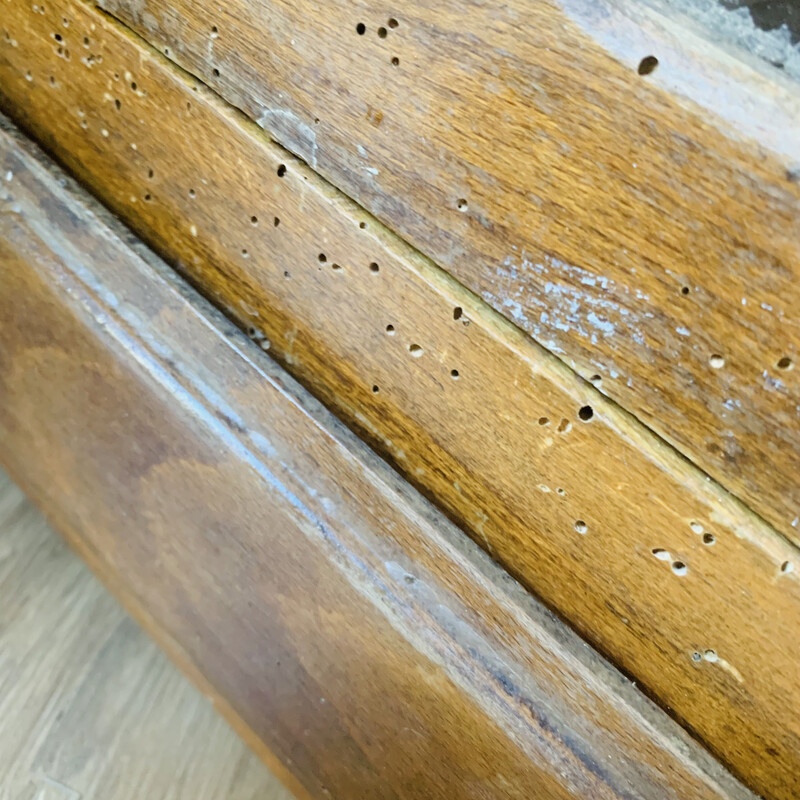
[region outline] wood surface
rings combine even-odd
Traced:
[[[746,781],[775,797],[791,796],[800,787],[800,664],[797,633],[800,614],[799,553],[583,382],[279,148],[96,11],[78,4],[68,10],[72,41],[88,35],[95,66],[58,60],[48,31],[62,20],[56,6],[42,16],[19,4],[9,20],[17,46],[1,51],[0,82],[7,107],[136,229],[222,305],[268,349],[466,529],[475,540],[667,708]],[[182,138],[173,137],[176,115],[182,120]],[[579,416],[585,406],[594,414],[587,422]]]
[[[116,221],[86,206],[63,176],[51,173],[7,131],[0,133],[0,163],[3,175],[0,238],[4,290],[0,295],[0,456],[10,473],[125,600],[146,611],[148,622],[188,660],[262,742],[272,749],[314,797],[405,798],[743,798],[752,797],[673,722],[544,609],[257,348],[137,244],[127,245]]]
[[[290,800],[290,795],[214,711],[210,702],[194,689],[96,580],[7,476],[0,471],[0,716],[0,797],[7,800],[143,800]]]
[[[800,663],[798,638],[800,553],[634,421],[417,254],[204,90],[98,12],[81,5],[67,7],[68,42],[89,37],[93,66],[59,59],[49,32],[64,20],[57,6],[39,15],[20,3],[7,19],[17,45],[0,51],[0,82],[5,106],[130,224],[235,317],[244,328],[468,531],[475,540],[643,687],[743,778],[768,795],[791,798],[800,785]],[[174,138],[176,117],[181,119],[181,138]]]
[[[800,294],[800,86],[720,51],[638,3],[625,0],[507,0],[412,0],[399,4],[342,0],[320,3],[279,0],[233,0],[223,5],[205,0],[99,0],[102,5],[249,115],[282,143],[581,374],[633,413],[794,541],[800,541],[800,332],[796,315]],[[647,58],[658,60],[654,72],[638,73]]]

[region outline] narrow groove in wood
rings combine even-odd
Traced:
[[[385,39],[377,35],[378,25],[397,10],[382,2],[363,9],[351,0],[337,0],[308,11],[295,3],[234,0],[223,7],[186,0],[101,0],[101,4],[202,79],[361,203],[587,378],[603,375],[602,388],[797,543],[800,537],[800,422],[797,373],[779,367],[783,359],[800,360],[800,339],[790,322],[798,297],[800,191],[796,167],[800,101],[793,87],[764,75],[635,1],[488,4],[409,0]],[[661,57],[657,71],[638,76],[644,46]],[[399,69],[389,62],[393,47],[402,50]],[[364,36],[353,27],[363,15]]]
[[[416,262],[417,268],[428,280],[447,288],[452,294],[470,298],[474,308],[479,309],[483,324],[497,331],[499,335],[511,341],[518,339],[521,349],[530,348],[536,351],[540,359],[546,360],[548,369],[559,370],[566,376],[583,380],[589,394],[596,402],[600,399],[637,430],[637,436],[654,448],[664,448],[704,479],[713,483],[716,491],[725,495],[745,513],[785,541],[800,556],[800,541],[785,534],[744,500],[704,470],[702,466],[647,424],[645,420],[610,396],[601,393],[597,387],[602,382],[582,377],[562,357],[547,348],[497,311],[484,299],[429,258],[400,234],[387,226],[315,169],[302,155],[292,151],[281,141],[270,136],[270,144],[284,153],[283,160],[303,165],[332,202],[343,201],[348,214],[368,217],[374,229],[381,232],[383,246],[390,249],[397,243],[397,257]],[[219,90],[156,49],[123,19],[98,6],[94,10],[110,22],[118,26],[156,59],[161,59],[188,81],[194,81],[227,112],[234,112],[243,126],[251,126],[253,122],[243,109],[231,105]],[[220,308],[259,344],[264,342],[259,331],[238,310],[229,308],[217,297],[216,301]],[[412,355],[422,355],[420,346],[412,344],[409,348]],[[195,287],[206,293],[207,284],[194,280]],[[251,286],[237,287],[235,294],[254,290]],[[280,165],[276,174],[285,176],[286,165]],[[303,384],[311,389],[316,382],[312,377]],[[190,188],[188,196],[196,199],[196,190]],[[325,263],[328,257],[319,253],[318,261]],[[258,225],[258,217],[252,216],[251,224]],[[246,259],[251,256],[244,248],[241,252]],[[794,368],[790,358],[785,369]],[[262,347],[268,351],[271,344],[267,341]],[[364,431],[364,435],[374,439],[370,431]],[[340,265],[334,263],[331,268],[339,271]],[[720,366],[724,366],[724,359],[718,356]],[[222,279],[227,279],[229,274],[222,272]],[[328,405],[337,403],[332,397]],[[272,353],[280,361],[280,354]]]

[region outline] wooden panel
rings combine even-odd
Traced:
[[[164,267],[137,255],[11,138],[0,132],[3,213],[0,219],[4,290],[0,297],[0,455],[23,486],[120,590],[137,598],[258,736],[268,743],[315,797],[526,798],[745,798],[751,796],[667,718],[527,594],[233,327],[202,307]]]
[[[795,310],[800,303],[800,92],[704,45],[636,3],[617,0],[495,3],[433,0],[303,3],[280,0],[234,0],[225,4],[187,0],[100,0],[102,4],[215,88],[313,166],[552,351],[639,417],[795,541],[800,541],[800,418],[798,394],[800,343]],[[654,55],[660,60],[654,73],[637,75],[640,59]],[[701,110],[678,95],[683,93],[707,105]],[[756,136],[764,148],[741,138]]]
[[[79,800],[83,797],[107,800],[140,800],[145,797],[181,800],[287,800],[291,797],[214,711],[209,700],[197,692],[90,574],[8,477],[0,470],[0,673],[3,677],[1,705],[3,724],[0,733],[0,793],[9,800]]]
[[[494,556],[668,708],[741,775],[775,796],[792,797],[800,779],[800,663],[797,632],[800,609],[797,551],[505,321],[424,260],[213,97],[94,10],[65,6],[70,28],[64,29],[59,8],[35,15],[24,5],[8,17],[17,46],[1,50],[0,81],[9,108],[119,213],[251,331],[253,336],[359,430]],[[71,41],[89,37],[89,64],[59,59],[50,33],[61,24]],[[593,411],[587,423],[578,414],[585,406]]]

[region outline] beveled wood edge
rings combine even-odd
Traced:
[[[135,252],[142,273],[152,270],[154,291],[180,297],[210,336],[226,342],[235,356],[281,392],[287,402],[297,405],[318,429],[334,439],[344,459],[355,464],[392,503],[407,509],[428,540],[427,547],[449,556],[448,569],[487,592],[498,616],[511,619],[520,626],[520,640],[504,643],[524,664],[529,643],[535,640],[554,660],[568,660],[565,670],[575,672],[592,692],[623,708],[630,718],[630,734],[643,738],[648,746],[662,752],[664,770],[689,772],[707,788],[710,796],[741,798],[752,796],[648,699],[539,604],[405,482],[314,399],[183,282],[129,233],[119,222],[41,155],[37,148],[22,138],[4,118],[0,118],[0,137],[13,142],[34,179],[74,213],[85,215],[111,247]],[[105,582],[199,687],[209,694],[231,723],[297,794],[304,795],[299,783],[280,767],[262,741],[204,679],[202,671],[160,625],[142,600],[128,589],[123,578],[72,523],[70,510],[35,488],[46,485],[47,474],[32,475],[42,468],[18,452],[16,460],[0,449],[5,466],[17,463],[11,474],[33,498]],[[459,600],[465,622],[475,612]],[[497,645],[484,637],[484,644],[493,655]],[[463,663],[458,670],[466,675],[475,668]],[[118,312],[106,305],[102,313],[118,317]],[[77,302],[74,297],[64,296],[64,305]],[[134,320],[121,318],[127,328]],[[452,602],[455,595],[442,586]],[[252,416],[252,410],[243,410],[244,417]],[[537,676],[528,676],[536,685]],[[413,561],[415,553],[405,554]],[[600,740],[606,734],[597,730]]]

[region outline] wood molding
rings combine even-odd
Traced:
[[[600,394],[355,206],[216,98],[105,16],[87,6],[76,5],[65,29],[58,6],[36,15],[23,5],[7,17],[16,46],[0,50],[0,91],[4,105],[142,236],[172,261],[300,379],[466,529],[477,542],[659,701],[743,778],[775,796],[791,796],[800,756],[800,657],[793,623],[800,615],[797,551]],[[51,34],[60,23],[68,45],[89,38],[88,55],[64,61]],[[585,423],[578,412],[588,405],[593,417]],[[415,343],[424,350],[418,359],[408,350]],[[174,137],[176,117],[183,136]]]
[[[528,595],[263,354],[111,224],[5,129],[0,134],[2,181],[0,233],[5,289],[0,295],[0,452],[5,465],[120,594],[147,609],[149,623],[177,643],[219,696],[291,770],[313,797],[421,797],[745,798],[750,796],[677,727]]]
[[[278,140],[584,376],[602,378],[600,389],[633,413],[794,541],[800,541],[800,417],[797,413],[800,349],[795,309],[800,303],[800,136],[800,94],[796,85],[729,56],[639,4],[625,0],[472,2],[413,0],[401,4],[339,0],[323,3],[235,0],[224,5],[193,0],[102,0],[101,4],[255,120]],[[654,55],[661,60],[652,74],[636,74],[641,60]]]

